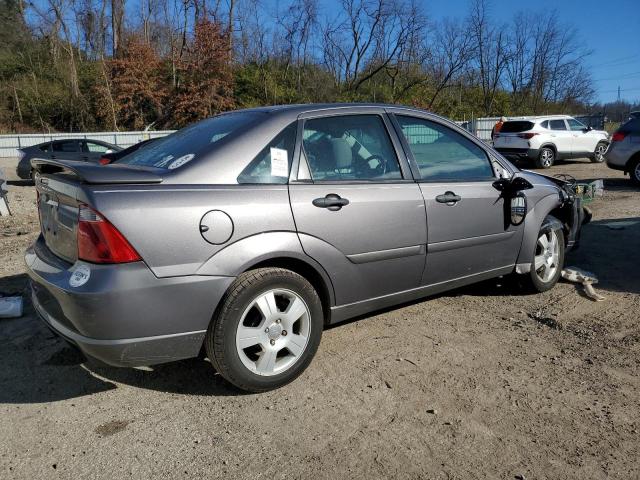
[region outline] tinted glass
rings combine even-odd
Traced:
[[[71,140],[69,141],[63,141],[53,142],[53,151],[58,152],[78,152],[78,142],[75,140]]]
[[[541,127],[547,129],[549,129],[549,121],[547,120],[548,121],[544,121],[541,123]]]
[[[446,126],[424,119],[402,116],[398,116],[397,118],[417,164],[422,179],[430,181],[446,180],[451,181],[461,181],[494,179],[494,173],[486,153],[483,149],[459,133]]]
[[[553,130],[565,130],[567,129],[564,120],[551,120],[549,121],[550,129]]]
[[[40,146],[39,147],[40,150],[46,152],[51,151],[52,148],[52,144],[51,143],[47,143]]]
[[[304,150],[313,181],[386,180],[402,178],[397,157],[382,118],[377,115],[346,115],[306,120],[304,127],[303,142]]]
[[[530,130],[535,125],[531,122],[527,121],[506,121],[502,126],[499,133],[518,133]]]
[[[580,122],[574,119],[568,119],[567,121],[569,125],[569,128],[573,131],[581,131],[587,128],[586,127],[586,126]]]
[[[86,151],[96,153],[104,153],[108,150],[110,149],[110,148],[104,145],[99,144],[91,142],[82,142],[84,143],[83,147],[83,151]]]
[[[282,184],[287,183],[290,170],[295,142],[297,126],[296,121],[287,127],[270,142],[252,161],[244,170],[238,178],[238,183],[244,184],[248,183],[255,184]],[[272,163],[272,155],[277,156],[276,161]],[[283,158],[286,165],[286,169],[283,168]]]
[[[639,118],[635,118],[628,121],[619,127],[617,131],[635,133],[640,133],[640,116]]]
[[[226,137],[243,132],[248,127],[256,123],[268,114],[260,112],[234,112],[213,117],[184,128],[167,136],[146,144],[137,150],[121,158],[114,163],[137,165],[169,169],[177,168],[193,160],[210,153],[215,147],[217,143],[222,141]]]

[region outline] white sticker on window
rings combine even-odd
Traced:
[[[89,266],[83,264],[79,264],[81,265],[76,266],[69,279],[69,285],[72,287],[79,287],[87,283],[90,277],[91,272]]]
[[[288,164],[288,157],[287,150],[275,148],[270,148],[271,162],[271,176],[280,177],[289,177]]]
[[[192,160],[195,156],[195,154],[187,154],[173,161],[168,167],[168,169],[175,169],[187,163]]]

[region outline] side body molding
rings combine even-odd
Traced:
[[[296,232],[286,231],[272,231],[258,234],[243,238],[227,246],[208,259],[197,271],[196,275],[227,276],[236,276],[258,264],[273,259],[293,259],[301,261],[313,268],[322,277],[330,296],[330,305],[335,305],[335,297],[333,285],[330,278],[322,266],[303,251],[300,241]]]

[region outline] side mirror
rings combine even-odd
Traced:
[[[534,187],[529,181],[522,177],[515,176],[511,179],[500,179],[493,182],[493,187],[497,190],[501,192],[509,194],[513,194],[520,191],[530,189]]]

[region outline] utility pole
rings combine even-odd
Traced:
[[[621,93],[620,86],[618,86],[617,93],[617,102],[620,102],[621,98]]]

